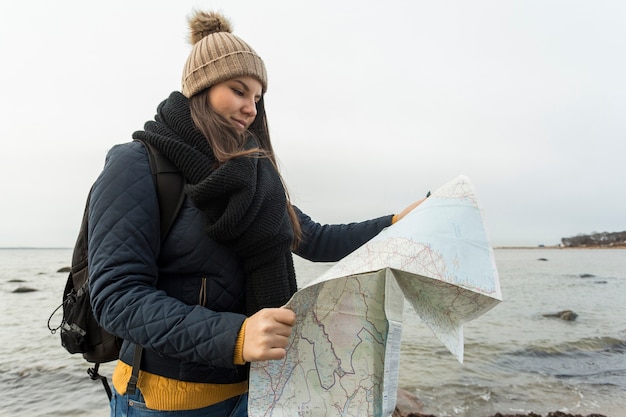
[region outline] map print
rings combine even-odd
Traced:
[[[439,189],[403,219],[385,230],[294,295],[287,305],[298,316],[284,360],[252,363],[250,373],[249,416],[391,416],[395,407],[401,339],[403,304],[406,298],[419,316],[457,359],[463,361],[463,324],[487,312],[502,299],[493,253],[484,228],[481,211],[469,180],[461,175]]]
[[[387,277],[387,272],[382,271],[328,282],[300,292],[293,297],[289,304],[298,317],[297,337],[292,337],[288,352],[299,352],[281,361],[269,361],[253,364],[255,368],[249,386],[255,386],[254,408],[260,412],[249,415],[296,416],[366,416],[383,415],[382,407],[388,400],[383,398],[386,383],[397,381],[397,362],[388,365],[387,350],[388,345],[398,356],[400,345],[403,296],[392,277]],[[385,307],[385,302],[391,298],[395,302],[390,306]]]

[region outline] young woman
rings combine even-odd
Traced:
[[[91,194],[89,242],[90,287],[95,316],[104,328],[124,339],[119,361],[112,376],[115,393],[111,403],[111,416],[157,415],[180,416],[247,416],[247,381],[249,361],[282,359],[296,314],[282,306],[297,289],[291,251],[311,261],[337,261],[392,224],[393,215],[348,225],[319,225],[291,204],[278,172],[268,130],[263,100],[267,87],[267,76],[263,60],[244,41],[230,33],[230,25],[220,14],[196,12],[190,20],[193,47],[183,71],[182,92],[174,92],[158,106],[156,117],[132,136],[157,148],[178,167],[185,179],[185,201],[166,239],[160,241],[159,206],[145,145],[136,141],[112,147]],[[140,371],[135,390],[128,388],[133,366]],[[143,348],[140,364],[133,359],[137,345]],[[417,202],[394,219],[404,216]]]

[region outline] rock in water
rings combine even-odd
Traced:
[[[19,287],[12,292],[14,293],[24,293],[37,291],[37,289],[35,289],[28,287]]]
[[[407,417],[419,414],[422,410],[423,405],[422,404],[415,395],[406,390],[399,388],[397,391],[396,407],[392,417]]]
[[[559,318],[566,321],[574,321],[578,316],[576,313],[570,310],[565,310],[556,313],[548,314],[543,314],[543,317],[550,317]]]

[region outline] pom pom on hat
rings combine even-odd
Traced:
[[[262,84],[264,93],[267,89],[267,75],[263,61],[250,46],[241,39],[231,33],[232,29],[230,22],[221,14],[214,12],[207,12],[197,11],[189,18],[189,26],[190,30],[189,39],[193,46],[183,71],[182,84],[182,92],[186,97],[190,97],[197,93],[218,83],[240,76],[251,76],[257,78]]]
[[[189,40],[192,46],[205,37],[213,33],[220,32],[225,32],[232,33],[232,28],[230,23],[225,17],[218,13],[214,12],[207,12],[197,11],[189,20],[189,25],[190,29]]]

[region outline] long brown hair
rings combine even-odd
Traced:
[[[270,138],[263,96],[256,105],[257,115],[245,134],[239,134],[228,121],[214,110],[209,101],[208,94],[208,88],[188,98],[192,118],[196,126],[207,139],[216,159],[218,166],[235,157],[264,157],[270,160],[281,180],[285,193],[287,204],[287,209],[292,225],[294,236],[293,248],[297,247],[302,238],[302,233],[299,220],[291,203],[285,182],[280,174]],[[244,149],[248,135],[254,136],[259,144],[259,149]]]

